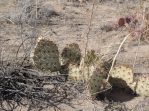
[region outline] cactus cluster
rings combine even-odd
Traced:
[[[59,53],[58,48],[54,42],[44,39],[40,39],[42,40],[39,40],[34,50],[33,57],[32,56],[35,66],[38,68],[44,71],[58,71],[63,72],[68,71],[68,78],[69,80],[80,81],[85,81],[88,85],[88,89],[91,95],[95,97],[99,91],[100,91],[103,84],[103,80],[106,78],[106,74],[105,73],[107,70],[104,66],[103,62],[99,59],[98,55],[97,54],[96,55],[94,50],[88,51],[84,59],[82,56],[81,51],[78,44],[74,43],[67,45],[63,50],[60,56],[61,56],[61,65],[59,62]]]
[[[105,80],[109,71],[111,64],[110,60],[105,62],[99,58],[101,57],[97,55],[94,50],[88,51],[85,57],[83,58],[82,59],[81,51],[78,44],[74,43],[67,45],[63,50],[60,56],[61,56],[62,63],[60,64],[59,58],[59,53],[57,45],[52,41],[45,39],[39,39],[33,51],[32,58],[34,65],[39,69],[43,71],[48,71],[52,72],[57,71],[67,72],[68,74],[68,78],[69,80],[80,81],[85,81],[88,85],[88,89],[92,97],[96,97],[96,96],[102,89],[106,87]],[[124,65],[116,65],[112,70],[110,74],[110,78],[109,81],[112,86],[116,86],[124,88],[130,88],[139,95],[144,96],[149,96],[149,75],[147,74],[134,74],[132,68],[128,66]]]
[[[69,77],[72,78],[74,79],[72,80],[82,80],[86,82],[88,87],[88,91],[89,91],[91,97],[94,98],[95,98],[97,94],[101,91],[101,88],[103,88],[104,80],[106,77],[107,68],[105,68],[105,65],[103,61],[99,59],[99,57],[95,52],[94,50],[90,50],[92,51],[88,51],[84,59],[83,57],[79,66],[77,66],[71,65],[71,68],[68,69],[70,69],[69,73]]]
[[[82,56],[80,48],[78,44],[74,43],[71,44],[69,44],[62,50],[61,57],[61,64],[62,66],[66,66],[65,69],[61,69],[63,70],[68,69],[68,75],[69,73],[68,79],[76,81],[84,80],[83,79],[81,75],[82,73],[80,67],[79,67],[81,62]]]
[[[82,54],[81,56],[81,51],[78,44],[74,43],[70,44],[68,44],[62,51],[60,58],[61,58],[61,69],[60,73],[67,73],[69,74],[68,78],[77,81],[75,80],[81,79],[80,75],[80,71],[82,70],[79,69],[80,61],[81,63]]]
[[[52,41],[44,39],[40,39],[37,43],[34,49],[32,57],[34,65],[39,69],[43,71],[52,71],[50,72],[58,71],[60,69],[59,54],[58,48],[56,44]]]

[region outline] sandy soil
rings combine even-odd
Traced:
[[[72,42],[78,43],[82,51],[82,54],[84,54],[87,39],[86,37],[88,30],[88,24],[89,24],[92,7],[92,3],[89,3],[81,5],[76,5],[71,2],[63,4],[63,3],[59,4],[54,0],[48,0],[43,4],[49,5],[53,7],[55,11],[59,13],[59,16],[53,17],[49,20],[51,20],[50,24],[42,25],[37,25],[35,28],[27,24],[19,25],[13,24],[13,20],[11,21],[7,20],[5,17],[9,14],[16,11],[17,9],[15,2],[11,0],[11,2],[5,3],[0,3],[0,23],[1,21],[0,30],[0,43],[1,57],[4,60],[16,60],[16,56],[21,59],[25,56],[26,52],[30,52],[34,44],[34,39],[40,36],[43,36],[43,38],[47,38],[54,41],[58,45],[60,52],[67,44],[74,43]],[[112,58],[116,52],[120,44],[124,37],[128,34],[128,30],[123,27],[116,30],[108,31],[102,30],[102,27],[107,24],[113,24],[117,23],[118,18],[125,16],[130,15],[135,11],[137,6],[138,6],[137,2],[132,1],[130,2],[125,2],[120,4],[119,2],[112,2],[96,3],[93,12],[93,16],[92,20],[89,34],[88,39],[88,49],[94,49],[98,53],[102,55],[106,58]],[[123,49],[120,53],[117,59],[117,64],[126,64],[132,66],[135,62],[134,72],[141,73],[149,73],[149,44],[145,42],[141,42],[138,48],[138,43],[137,39],[132,41],[130,36],[124,45]],[[107,104],[99,101],[94,102],[90,100],[80,100],[84,102],[82,102],[74,108],[66,107],[62,105],[64,111],[104,111]],[[123,103],[130,109],[135,109],[132,111],[149,111],[149,99],[142,97],[136,97],[132,99]],[[21,44],[24,39],[28,39],[22,44]],[[137,52],[137,59],[135,63],[136,52]],[[76,102],[76,100],[73,101]]]

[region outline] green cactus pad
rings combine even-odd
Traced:
[[[99,58],[97,55],[97,53],[96,55],[94,50],[90,50],[92,51],[87,51],[87,53],[84,60],[84,64],[87,66],[89,66],[93,64],[95,64],[95,63]]]
[[[35,48],[34,47],[33,55],[32,60],[33,58],[33,62],[35,66],[36,67],[41,70],[44,71],[49,71],[53,72],[54,71],[58,71],[60,68],[59,57],[59,53],[57,45],[52,41],[44,39],[40,39],[42,40],[39,40]]]
[[[103,80],[106,78],[101,74],[100,69],[96,68],[95,68],[93,72],[92,73],[92,74],[89,79],[88,82],[88,87],[90,94],[94,99],[98,93],[102,90],[103,82]]]
[[[61,54],[62,63],[63,65],[68,64],[79,65],[81,60],[82,54],[81,56],[81,51],[78,44],[74,43],[70,44],[64,48]]]

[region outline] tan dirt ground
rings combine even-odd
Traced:
[[[0,24],[1,22],[0,29],[0,50],[2,50],[1,57],[4,60],[15,60],[17,52],[22,40],[20,35],[27,35],[25,37],[38,37],[41,35],[44,37],[56,42],[58,46],[60,51],[68,44],[73,43],[73,42],[78,43],[82,50],[83,54],[85,50],[86,40],[86,35],[88,31],[88,25],[90,20],[90,16],[92,7],[92,3],[85,4],[76,6],[72,3],[58,4],[56,0],[47,0],[44,4],[48,5],[48,4],[52,5],[57,12],[60,13],[60,16],[54,17],[51,18],[52,24],[50,25],[40,25],[33,29],[31,26],[24,24],[21,31],[21,26],[13,23],[6,19],[4,15],[6,15],[13,11],[17,10],[14,0],[8,0],[11,2],[3,2],[3,0],[0,0]],[[110,31],[108,32],[101,30],[101,27],[106,24],[110,24],[117,23],[118,18],[128,15],[130,15],[135,11],[138,4],[132,2],[128,2],[120,4],[121,3],[108,2],[103,3],[96,3],[93,11],[93,15],[90,33],[89,32],[88,49],[94,49],[98,53],[102,55],[106,58],[112,58],[116,52],[120,44],[123,39],[129,32],[124,28],[120,28],[117,30]],[[117,64],[126,64],[132,66],[134,63],[137,51],[137,59],[135,63],[134,72],[139,73],[149,73],[149,43],[143,42],[138,46],[137,39],[132,41],[130,36],[124,45],[123,49],[120,53],[117,59]],[[68,107],[62,105],[64,111],[104,111],[106,104],[99,101],[93,102],[90,100],[80,100],[84,102],[79,103],[79,105],[75,105],[76,109]],[[132,111],[149,111],[149,99],[142,97],[136,97],[124,102],[129,109],[135,109]],[[28,40],[23,44],[26,50],[23,50],[22,46],[18,53],[18,57],[22,58],[27,50],[29,53],[33,44],[31,40]],[[34,34],[35,29],[37,29],[38,34]],[[74,100],[75,103],[78,100]],[[23,111],[22,108],[20,111]],[[138,108],[143,107],[140,109]]]

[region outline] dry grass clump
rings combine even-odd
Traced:
[[[7,15],[7,19],[8,18],[12,21],[17,24],[24,23],[25,23],[29,24],[33,26],[34,25],[41,24],[46,25],[50,23],[51,23],[51,17],[55,17],[55,16],[59,15],[55,10],[53,6],[49,4],[44,4],[45,1],[43,0],[18,0],[16,3],[16,9],[18,10],[12,11]]]

